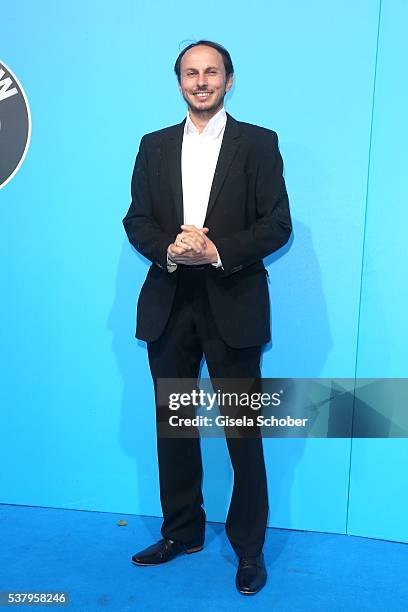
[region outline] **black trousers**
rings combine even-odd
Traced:
[[[157,378],[198,378],[201,361],[205,355],[210,378],[260,378],[260,361],[262,346],[237,349],[227,346],[220,336],[210,310],[205,281],[206,268],[180,267],[177,291],[171,315],[165,330],[159,339],[148,344],[149,365],[156,388]],[[157,443],[161,503],[163,513],[162,536],[187,543],[201,536],[204,541],[205,523],[202,490],[202,458],[199,438],[166,438],[157,436]],[[225,527],[230,543],[238,556],[255,556],[261,553],[264,542],[268,511],[267,482],[261,436],[255,437],[227,437],[228,449],[234,473],[233,490]]]

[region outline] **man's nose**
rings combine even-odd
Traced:
[[[203,73],[198,75],[198,83],[197,83],[199,87],[202,87],[207,86],[207,76]]]

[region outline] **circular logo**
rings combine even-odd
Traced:
[[[6,185],[13,177],[17,172],[23,162],[28,149],[31,132],[31,115],[27,99],[24,91],[16,77],[4,63],[0,60],[0,189]]]

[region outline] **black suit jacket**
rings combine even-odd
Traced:
[[[277,134],[273,131],[254,125],[237,121],[227,113],[227,121],[213,181],[204,225],[209,228],[208,236],[216,244],[224,269],[208,266],[205,275],[210,306],[219,331],[225,342],[231,347],[240,348],[265,344],[270,338],[270,316],[267,274],[262,259],[287,243],[292,230],[288,198],[283,175],[283,162],[279,151]],[[178,280],[178,270],[172,273],[167,272],[167,248],[175,239],[183,222],[183,202],[181,168],[181,153],[184,122],[143,136],[132,176],[132,202],[123,222],[130,243],[152,263],[138,300],[136,338],[152,342],[159,338],[167,323],[173,303]]]

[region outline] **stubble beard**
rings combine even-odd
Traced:
[[[215,102],[210,107],[203,109],[199,109],[193,105],[188,97],[184,96],[185,101],[186,101],[190,111],[193,115],[200,119],[209,119],[216,114],[223,104],[226,93],[224,90],[222,97]]]

